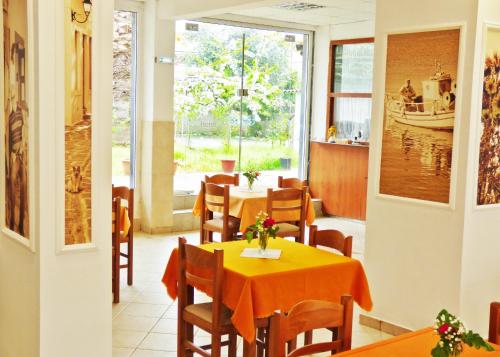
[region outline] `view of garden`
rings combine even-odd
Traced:
[[[285,36],[282,32],[270,31],[196,22],[197,30],[186,30],[186,22],[180,20],[177,24],[176,55],[176,82],[175,103],[176,125],[175,157],[178,172],[221,172],[221,159],[235,160],[235,170],[238,170],[238,161],[240,134],[240,111],[242,119],[241,128],[242,136],[241,170],[253,169],[260,170],[278,170],[283,168],[282,162],[291,161],[293,167],[297,166],[300,125],[303,52],[304,35]],[[243,87],[249,91],[240,103],[239,89],[242,83],[242,64],[243,42],[245,53],[243,72]]]

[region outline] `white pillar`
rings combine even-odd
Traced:
[[[63,0],[55,1],[28,1],[33,10],[33,17],[29,22],[34,34],[27,45],[34,57],[31,75],[34,79],[34,87],[30,87],[34,96],[34,103],[29,112],[35,119],[29,133],[34,136],[33,144],[30,148],[34,154],[34,170],[29,172],[34,178],[34,206],[30,229],[31,237],[36,242],[33,252],[0,233],[0,279],[2,286],[0,290],[0,355],[8,357],[112,356],[111,318],[112,314],[111,275],[111,123],[112,89],[112,52],[113,1],[95,1],[93,8],[94,103],[93,114],[94,135],[93,142],[93,203],[92,234],[96,249],[63,254],[58,252],[57,240],[64,240],[64,170],[63,166],[64,122],[64,24],[66,14]]]
[[[488,303],[500,297],[500,267],[498,253],[500,249],[500,228],[498,224],[500,212],[499,208],[476,209],[474,193],[478,146],[477,127],[480,123],[483,61],[482,49],[483,25],[486,19],[500,22],[499,7],[494,0],[422,0],[417,3],[409,0],[386,0],[377,2],[373,102],[371,137],[365,262],[374,304],[371,317],[412,329],[431,325],[440,309],[446,308],[464,318],[468,326],[484,334],[487,330]],[[383,127],[386,56],[387,33],[424,31],[434,28],[444,28],[462,26],[458,79],[459,88],[456,112],[456,126],[454,131],[453,172],[451,182],[451,206],[439,206],[386,198],[378,195],[378,186]]]
[[[159,63],[159,57],[174,58],[175,50],[175,21],[158,19],[158,3],[154,0],[147,0],[144,9],[144,30],[143,45],[144,51],[143,64],[144,72],[143,111],[141,119],[142,131],[141,145],[142,149],[142,157],[140,170],[141,178],[142,204],[141,229],[149,233],[160,233],[170,231],[173,224],[173,170],[174,132],[173,109],[174,73],[174,63]]]

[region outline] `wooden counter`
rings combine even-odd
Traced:
[[[310,190],[313,197],[322,199],[323,205],[323,210],[325,214],[362,220],[366,220],[366,206],[369,146],[330,143],[315,141],[311,141],[310,158],[310,169],[309,178]]]

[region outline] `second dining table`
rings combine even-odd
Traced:
[[[240,231],[243,232],[251,225],[255,223],[256,216],[262,211],[265,212],[267,207],[267,188],[262,186],[257,186],[252,190],[239,186],[230,186],[229,213],[232,216],[240,219]],[[311,197],[308,193],[306,196],[306,223],[308,227],[315,221],[315,212]],[[279,221],[297,221],[300,216],[300,212],[289,212],[278,212],[274,218]],[[202,201],[201,192],[197,198],[193,210],[193,215],[200,216]]]
[[[372,304],[368,283],[361,263],[357,260],[277,237],[269,241],[270,249],[281,249],[281,256],[277,259],[245,258],[240,255],[246,247],[256,248],[258,243],[256,239],[249,244],[247,241],[234,241],[200,245],[202,249],[209,251],[224,249],[224,277],[222,301],[233,313],[231,319],[235,327],[247,345],[255,345],[255,320],[259,318],[269,318],[275,310],[288,311],[298,302],[311,299],[339,302],[342,294],[350,294],[363,310],[371,310]],[[173,299],[177,299],[178,263],[178,256],[176,248],[170,256],[162,281],[166,285],[168,294]]]

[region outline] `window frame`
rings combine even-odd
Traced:
[[[338,40],[331,40],[329,47],[329,63],[328,76],[327,99],[327,106],[325,136],[325,140],[328,140],[328,130],[335,122],[335,98],[372,98],[372,92],[360,92],[356,93],[346,92],[338,92],[334,91],[335,65],[335,51],[337,46],[342,45],[353,44],[374,43],[374,37],[368,37],[366,38],[361,38]]]

